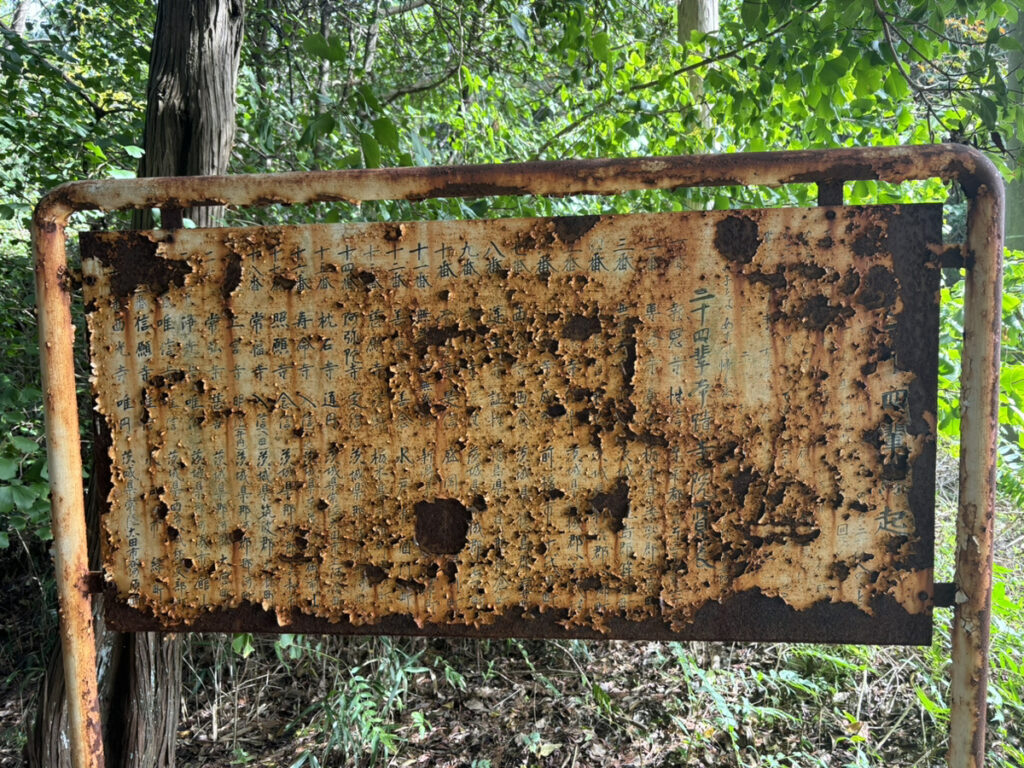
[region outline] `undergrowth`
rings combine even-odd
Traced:
[[[531,766],[594,765],[850,767],[944,765],[949,719],[949,610],[936,610],[934,643],[922,648],[822,645],[410,639],[355,639],[285,635],[278,639],[241,635],[233,639],[194,637],[188,641],[200,683],[189,692],[183,749],[187,766],[232,761],[235,765],[338,766]],[[1024,583],[1019,565],[1024,529],[1017,509],[1004,506],[993,603],[988,766],[1017,768],[1024,763]],[[952,570],[952,509],[944,507],[937,545],[938,579]],[[212,738],[209,726],[215,721],[236,724]],[[220,675],[215,692],[212,670],[217,664],[233,673]]]

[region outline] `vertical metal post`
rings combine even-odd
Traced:
[[[980,768],[984,765],[989,641],[990,627],[998,423],[1003,225],[1003,187],[997,171],[985,160],[986,167],[976,168],[977,189],[970,190],[965,257],[966,265],[965,322],[961,384],[960,490],[956,540],[956,593],[952,632],[952,663],[950,697],[950,744],[947,758],[950,768]]]
[[[90,592],[88,586],[88,564],[80,438],[73,354],[73,328],[71,314],[71,288],[66,266],[65,229],[67,214],[53,215],[53,208],[36,211],[32,226],[43,390],[45,401],[45,419],[55,557],[72,763],[77,768],[102,768],[104,761],[97,683],[95,642]]]

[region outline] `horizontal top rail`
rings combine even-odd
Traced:
[[[485,165],[387,168],[203,177],[163,177],[69,182],[50,191],[36,207],[36,224],[44,228],[62,223],[75,211],[153,208],[184,208],[207,205],[258,206],[399,199],[466,198],[508,195],[563,196],[585,194],[608,195],[626,191],[708,186],[778,186],[795,183],[832,183],[861,180],[898,182],[932,178],[957,179],[972,198],[982,185],[1001,197],[1002,181],[995,166],[980,151],[963,144],[882,147],[616,159],[590,159]]]

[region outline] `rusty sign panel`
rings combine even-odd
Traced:
[[[111,436],[112,490],[103,529],[112,624],[128,628],[268,630],[928,643],[931,629],[934,438],[937,361],[939,206],[839,208],[83,234],[82,249],[95,390]]]

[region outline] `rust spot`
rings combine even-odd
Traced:
[[[762,241],[759,235],[758,223],[748,216],[742,215],[729,215],[718,222],[715,228],[714,246],[723,257],[732,262],[740,264],[748,264],[753,260]]]
[[[799,311],[799,316],[806,327],[811,330],[820,331],[834,324],[842,325],[846,319],[854,314],[854,310],[848,306],[831,303],[825,295],[817,294],[806,300]]]
[[[594,334],[601,332],[601,320],[596,316],[586,316],[578,314],[574,314],[568,320],[563,327],[562,338],[578,341],[584,341]]]
[[[434,554],[456,554],[462,550],[465,545],[472,513],[465,505],[455,499],[441,498],[430,502],[420,501],[415,504],[415,539],[421,549]]]
[[[576,243],[600,221],[602,217],[595,215],[556,217],[551,219],[554,233],[562,243],[569,245]]]
[[[387,571],[379,566],[371,564],[368,564],[363,566],[364,575],[371,586],[376,586],[387,580],[388,576]]]
[[[447,197],[478,198],[498,196],[515,196],[529,194],[529,190],[526,185],[520,186],[505,185],[481,182],[442,182],[432,189],[424,192],[423,196],[415,195],[410,197],[411,200],[422,199],[437,197],[443,198]]]
[[[630,511],[629,498],[629,487],[628,478],[620,477],[609,491],[595,494],[591,499],[590,506],[593,512],[600,515],[607,515],[610,520],[610,527],[613,532],[620,532],[624,527],[624,522]]]
[[[753,284],[762,283],[767,285],[773,289],[784,289],[787,285],[787,280],[781,269],[771,273],[765,273],[758,270],[747,275],[747,279]]]
[[[377,279],[373,272],[365,270],[357,272],[352,276],[364,286],[368,287],[377,282]]]
[[[839,292],[845,296],[853,295],[860,286],[860,276],[858,272],[851,268],[845,272],[838,287]]]
[[[97,238],[91,233],[83,233],[81,239],[83,259],[95,259],[105,266],[110,267],[109,288],[112,295],[126,299],[140,287],[147,287],[156,297],[165,294],[171,286],[182,287],[186,276],[193,270],[186,261],[174,261],[157,256],[157,243],[143,232],[129,232],[116,233],[116,243],[110,244]]]
[[[801,262],[790,266],[790,270],[794,273],[810,280],[818,280],[826,274],[826,270],[818,264],[808,263]]]
[[[236,253],[229,251],[226,257],[226,261],[224,269],[224,274],[221,286],[221,295],[224,301],[228,301],[231,295],[238,287],[241,281],[242,274],[241,263],[241,257]]]
[[[290,290],[294,288],[297,283],[297,279],[286,274],[280,273],[272,275],[272,283],[274,287],[280,290]]]
[[[876,225],[872,225],[862,233],[855,238],[851,247],[854,253],[859,257],[866,258],[878,252],[883,232],[881,228]]]
[[[895,301],[898,287],[896,279],[891,271],[881,266],[873,266],[864,277],[855,300],[867,309],[872,310],[892,306]]]

